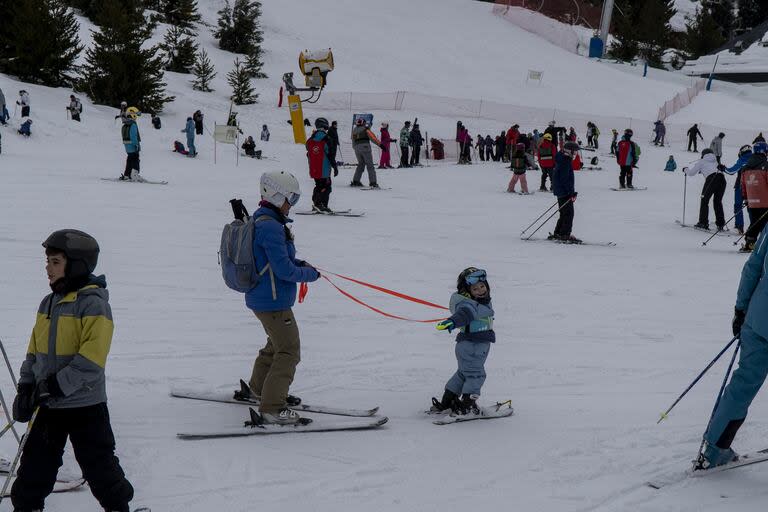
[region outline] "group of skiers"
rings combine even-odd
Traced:
[[[29,116],[31,110],[30,97],[27,91],[23,89],[19,91],[19,98],[16,102],[16,106],[20,108],[21,119],[17,133],[26,137],[31,136],[31,127],[33,123]],[[7,107],[5,96],[1,88],[0,91],[0,123],[4,126],[8,124],[8,121],[11,117]],[[15,109],[14,114],[15,116],[16,111]]]

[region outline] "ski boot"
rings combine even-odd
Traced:
[[[547,235],[547,240],[559,240],[560,238],[559,234],[549,233],[548,237]]]
[[[695,228],[704,230],[709,231],[709,226],[708,224],[704,224],[700,222],[694,225]]]
[[[715,445],[710,445],[709,443],[705,443],[705,447],[702,453],[700,453],[696,463],[695,470],[704,470],[723,465],[738,459],[739,455],[730,448],[720,448]]]
[[[233,397],[235,400],[256,402],[259,403],[261,399],[261,396],[253,392],[248,383],[240,379],[240,389],[234,392]],[[287,407],[298,407],[301,403],[301,398],[288,394],[285,403]]]
[[[476,402],[480,395],[472,394],[462,394],[460,401],[457,402],[457,408],[453,411],[459,415],[480,415],[480,410]]]
[[[754,240],[746,240],[745,242],[739,250],[739,252],[745,253],[749,253],[753,252],[754,248],[755,242]]]
[[[436,413],[449,412],[453,410],[456,403],[458,399],[458,395],[446,389],[443,395],[441,400],[439,400],[435,397],[432,398],[432,405],[429,410],[429,413]]]
[[[376,182],[369,184],[369,188],[374,189],[378,189],[380,188],[378,184]]]
[[[350,187],[363,187],[364,185],[359,181],[353,181],[350,183]]]
[[[267,412],[258,413],[253,408],[249,408],[250,419],[244,422],[244,426],[255,427],[261,427],[265,425],[292,426],[307,425],[311,423],[313,419],[303,418],[293,410],[285,408],[279,410],[271,413]]]
[[[568,235],[560,238],[564,243],[571,244],[580,244],[584,242],[580,239],[579,239],[572,235]]]

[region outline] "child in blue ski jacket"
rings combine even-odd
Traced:
[[[734,206],[735,222],[734,226],[738,234],[744,234],[744,201],[742,193],[741,180],[741,171],[753,154],[752,146],[745,145],[740,148],[738,155],[739,157],[735,164],[724,171],[728,174],[736,175],[734,187]]]
[[[665,166],[664,171],[669,172],[673,172],[677,169],[677,165],[675,160],[674,159],[673,155],[670,155],[668,161],[667,161]]]
[[[433,398],[431,412],[440,412],[450,410],[458,414],[479,414],[479,409],[476,402],[480,395],[481,389],[486,377],[484,365],[489,352],[491,343],[495,343],[495,333],[493,329],[494,312],[492,308],[489,286],[485,270],[470,267],[461,272],[457,281],[457,292],[452,295],[450,301],[451,317],[438,323],[436,327],[440,331],[459,329],[456,339],[455,353],[458,365],[458,369],[446,384],[442,399]]]

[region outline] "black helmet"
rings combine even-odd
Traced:
[[[488,289],[490,292],[490,287],[488,284],[485,270],[479,269],[475,267],[468,267],[460,273],[457,279],[457,291],[460,293],[469,294],[470,285],[480,281],[485,282]]]
[[[580,146],[575,142],[571,141],[569,141],[564,144],[564,149],[574,152],[578,152],[580,150]]]
[[[738,153],[739,157],[743,156],[748,153],[752,153],[752,146],[748,145],[743,145],[740,149]]]
[[[713,152],[710,148],[706,148],[702,150],[701,155],[702,159],[705,155],[709,154],[713,154]]]
[[[629,129],[625,129],[624,134],[625,135],[629,137],[632,137],[633,135],[633,130],[628,128]]]
[[[329,127],[329,123],[327,119],[323,117],[320,117],[315,120],[315,128],[320,129],[327,130]]]
[[[55,249],[61,251],[66,255],[67,261],[65,276],[68,280],[82,280],[92,273],[97,265],[99,252],[100,250],[97,241],[90,235],[82,231],[71,229],[64,229],[53,232],[41,245],[47,249]]]

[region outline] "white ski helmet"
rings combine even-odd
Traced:
[[[288,172],[283,171],[277,172],[268,172],[261,175],[260,182],[260,192],[263,199],[278,207],[282,206],[286,200],[291,206],[295,206],[298,202],[301,194],[299,183],[295,176]]]

